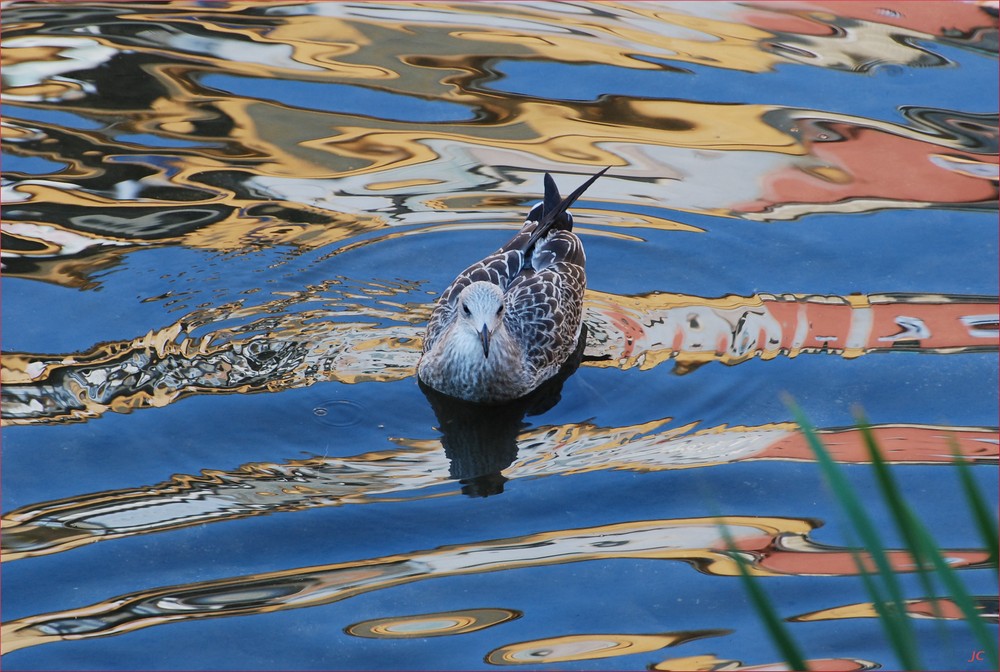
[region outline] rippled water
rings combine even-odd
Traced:
[[[948,437],[956,437],[985,493],[996,499],[998,450],[997,11],[992,3],[321,3],[248,2],[73,4],[10,2],[3,12],[3,665],[8,669],[477,669],[523,664],[550,669],[715,669],[760,666],[780,659],[744,595],[715,523],[721,514],[808,657],[838,670],[898,665],[875,620],[851,556],[851,537],[781,396],[787,392],[806,410],[863,494],[873,488],[851,407],[865,407],[907,493],[993,624],[997,586],[949,464]],[[588,254],[587,341],[580,368],[557,388],[484,416],[424,396],[413,374],[432,300],[463,267],[504,243],[539,196],[546,171],[567,191],[603,165],[612,167],[573,209]],[[904,553],[894,553],[929,668],[985,670],[965,622],[935,622]],[[890,547],[902,546],[873,498]]]

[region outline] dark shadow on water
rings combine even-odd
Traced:
[[[502,493],[507,479],[500,473],[514,462],[518,452],[517,438],[526,425],[523,418],[541,414],[553,408],[560,399],[563,384],[578,368],[582,360],[587,334],[584,324],[576,349],[558,373],[526,396],[506,403],[493,405],[473,403],[443,394],[427,386],[418,379],[419,386],[427,398],[437,418],[443,448],[450,462],[450,477],[460,482],[463,494],[473,497],[484,497]]]

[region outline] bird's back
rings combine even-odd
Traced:
[[[522,368],[521,382],[512,389],[482,391],[481,400],[499,401],[523,396],[556,373],[576,347],[581,328],[583,295],[586,287],[586,258],[582,242],[572,230],[573,218],[565,209],[604,171],[600,171],[567,199],[561,199],[550,176],[546,175],[546,200],[533,207],[520,231],[503,247],[465,269],[444,292],[436,304],[425,334],[420,372],[425,381],[425,367],[435,367],[434,357],[458,316],[460,293],[472,283],[482,281],[498,285],[503,293],[503,326],[517,345],[519,361],[507,363]],[[438,381],[437,387],[447,387],[447,381]]]

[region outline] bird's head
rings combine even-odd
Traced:
[[[472,283],[463,289],[458,298],[458,312],[457,323],[463,330],[475,333],[481,341],[484,357],[489,358],[490,341],[496,329],[502,324],[504,309],[503,292],[499,286],[489,282],[478,281]]]

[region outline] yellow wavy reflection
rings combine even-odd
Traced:
[[[591,101],[560,101],[487,89],[497,63],[527,60],[645,70],[678,70],[677,62],[762,72],[816,50],[843,48],[842,30],[895,48],[888,60],[925,65],[928,52],[905,40],[940,37],[926,26],[908,28],[872,17],[861,20],[769,8],[728,6],[707,12],[694,6],[646,7],[627,4],[576,5],[574,13],[504,2],[486,9],[463,5],[394,4],[277,6],[250,2],[185,10],[141,3],[121,10],[121,21],[149,20],[151,28],[129,38],[89,25],[85,35],[34,33],[24,24],[4,44],[5,99],[26,108],[68,110],[100,120],[108,114],[74,72],[140,58],[143,85],[133,106],[115,106],[115,129],[82,130],[39,121],[5,122],[5,151],[69,164],[67,169],[47,177],[17,176],[4,189],[4,202],[59,205],[85,214],[18,215],[21,239],[38,242],[40,249],[4,252],[9,256],[49,260],[56,240],[64,240],[59,257],[124,245],[179,244],[236,251],[258,244],[318,247],[391,224],[462,219],[479,208],[511,210],[490,205],[489,189],[522,195],[540,171],[587,172],[580,167],[614,165],[619,179],[603,179],[593,197],[611,203],[660,206],[754,219],[786,219],[817,211],[927,206],[921,196],[940,183],[948,188],[947,203],[987,203],[995,199],[995,156],[975,138],[988,136],[996,122],[957,113],[945,132],[927,123],[897,124],[847,115],[760,105],[707,103],[614,94]],[[312,109],[266,99],[267,80],[364,87],[370,92],[463,109],[463,120],[396,120],[332,109]],[[908,140],[933,159],[919,181],[908,180],[917,195],[886,182],[870,193],[837,148],[855,147],[863,157],[898,156],[869,146],[872,138]],[[153,237],[139,237],[119,219],[95,228],[98,217],[136,219],[127,210],[140,202],[171,209],[176,222]],[[754,184],[812,175],[815,198],[801,199],[802,189],[770,194],[744,183],[748,174]],[[261,97],[202,85],[209,75],[260,81]],[[813,128],[838,123],[865,134],[817,144]],[[420,45],[419,53],[401,55],[383,45],[396,43],[401,32]],[[132,139],[138,133],[190,145],[149,148]],[[647,214],[637,218],[643,225],[671,228],[670,220]],[[964,12],[960,23],[972,32],[978,18],[976,9]],[[447,205],[456,192],[468,198],[458,211]],[[388,196],[386,184],[404,191],[404,204]],[[844,194],[815,188],[840,181]],[[721,173],[732,179],[732,188],[716,188]],[[207,221],[191,210],[217,208]],[[260,20],[231,22],[241,11]],[[66,278],[33,269],[31,277]],[[89,229],[72,223],[80,216],[90,218]],[[669,188],[683,178],[684,190]]]
[[[621,634],[601,634],[571,635],[510,644],[491,651],[486,657],[487,662],[496,665],[515,665],[568,662],[598,659],[649,652],[703,638],[728,634],[730,630],[691,630],[649,635]]]
[[[614,2],[575,3],[573,10],[518,3],[492,3],[488,8],[462,3],[436,3],[432,8],[416,2],[385,3],[369,2],[363,6],[331,5],[284,6],[265,10],[274,23],[267,31],[233,25],[226,17],[268,6],[259,2],[231,2],[224,8],[198,7],[197,17],[168,8],[134,15],[136,20],[182,24],[196,20],[217,35],[236,34],[251,39],[270,60],[257,55],[252,64],[272,71],[329,69],[356,78],[392,77],[401,64],[387,56],[377,59],[375,45],[402,34],[419,36],[420,42],[436,46],[442,59],[459,54],[477,58],[531,58],[570,63],[606,63],[628,69],[652,69],[658,67],[653,58],[763,73],[779,63],[802,62],[821,67],[850,68],[874,59],[862,54],[877,54],[879,63],[924,64],[926,54],[913,41],[934,39],[940,26],[889,18],[889,14],[846,17],[817,10],[808,12],[794,6],[724,4],[711,10],[690,4],[664,6]],[[989,16],[970,7],[952,20],[956,27],[989,26]],[[268,45],[291,45],[290,53],[266,49]],[[211,57],[211,51],[188,51],[190,58]],[[357,61],[374,64],[373,70],[363,70]],[[174,37],[176,48],[190,46]]]
[[[739,570],[718,528],[726,525],[737,549],[752,563],[751,571],[758,576],[794,575],[848,575],[856,573],[855,550],[817,545],[807,538],[815,522],[788,518],[729,516],[629,522],[586,528],[554,531],[398,554],[360,561],[300,568],[139,591],[115,597],[89,606],[11,620],[0,628],[2,653],[61,640],[77,640],[114,635],[160,624],[226,616],[249,615],[331,603],[376,590],[421,580],[594,560],[630,559],[677,560],[708,574],[733,577]],[[954,567],[977,566],[988,561],[988,552],[949,550],[944,553]],[[903,552],[889,551],[889,560],[897,571],[913,571],[913,560]]]
[[[83,608],[10,621],[2,626],[2,651],[7,652],[52,641],[110,635],[172,621],[227,615],[249,614],[324,604],[373,590],[438,576],[447,576],[598,559],[626,558],[690,558],[696,556],[710,566],[735,561],[708,549],[723,542],[712,519],[685,519],[669,521],[632,522],[599,527],[535,534],[475,544],[453,546],[362,561],[281,571],[132,593]],[[806,535],[812,526],[806,521],[752,517],[726,519],[735,538],[785,533]]]
[[[785,672],[788,668],[785,663],[779,662],[757,665],[745,665],[739,661],[719,658],[713,654],[667,659],[649,667],[650,670],[669,672]],[[808,659],[804,661],[812,672],[860,672],[880,668],[881,664],[871,661],[843,658],[827,659]]]
[[[628,172],[621,158],[602,147],[615,144],[677,147],[704,150],[756,150],[800,155],[805,152],[793,137],[764,123],[763,115],[774,108],[754,105],[728,106],[685,101],[635,101],[624,101],[614,113],[622,119],[640,120],[631,124],[598,124],[598,117],[564,103],[520,102],[514,110],[504,110],[506,121],[457,133],[438,131],[430,138],[427,129],[388,130],[374,120],[367,126],[339,126],[337,135],[308,141],[305,146],[368,162],[364,167],[344,174],[363,173],[428,163],[438,159],[432,139],[444,144],[483,145],[516,153],[530,154],[556,164],[567,163],[590,166],[617,166],[619,174]]]
[[[429,305],[386,301],[378,283],[370,283],[361,300],[335,295],[327,297],[324,308],[311,308],[342,281],[334,280],[251,307],[239,302],[197,311],[171,325],[132,340],[103,344],[84,354],[46,355],[13,352],[3,354],[3,424],[37,424],[82,421],[105,413],[164,406],[191,394],[250,393],[309,386],[320,380],[348,383],[398,380],[412,375],[419,355],[422,329]],[[888,351],[949,353],[995,351],[1000,343],[996,326],[999,320],[994,298],[972,296],[859,294],[842,297],[793,294],[732,296],[714,299],[678,294],[623,296],[589,290],[585,298],[585,320],[588,330],[585,365],[648,370],[673,359],[678,374],[712,361],[732,365],[756,358],[794,357],[806,353],[835,353],[847,358]],[[414,284],[397,284],[388,291],[401,295],[414,290]],[[365,322],[341,321],[344,315],[364,316]],[[211,326],[235,321],[243,325],[211,330]]]
[[[520,618],[524,614],[516,610],[492,608],[478,608],[399,617],[389,617],[363,621],[346,627],[344,632],[354,636],[381,639],[402,639],[447,636],[474,632]]]

